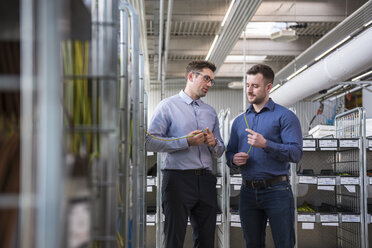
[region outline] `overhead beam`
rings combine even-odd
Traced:
[[[251,21],[260,22],[333,22],[339,22],[345,19],[346,16],[352,13],[364,3],[367,1],[363,0],[343,1],[336,0],[320,1],[299,0],[295,1],[272,0],[268,1],[264,0],[258,8]],[[191,0],[186,1],[178,1],[176,9],[172,18],[173,21],[183,21],[188,22],[193,21],[197,22],[212,21],[222,21],[227,8],[226,3],[222,6],[221,2],[218,7],[211,8],[209,1]],[[190,11],[189,13],[185,13],[185,9],[190,9],[190,6],[198,6],[198,11]],[[151,12],[146,15],[146,20],[154,20]]]
[[[276,42],[269,39],[247,39],[247,55],[272,55],[295,56],[299,54],[309,47],[313,42],[314,44],[314,39],[310,37],[301,37],[294,42]],[[205,37],[201,36],[193,37],[176,37],[172,36],[169,48],[169,56],[176,54],[177,55],[206,55],[208,51],[209,47],[209,42],[213,40],[213,37]],[[231,51],[231,55],[243,55],[243,40],[239,40],[235,45]],[[152,37],[148,37],[149,47],[152,48],[154,40]],[[153,49],[149,49],[149,53],[151,54],[155,53]]]

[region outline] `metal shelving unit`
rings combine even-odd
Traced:
[[[229,216],[230,211],[229,190],[228,183],[230,180],[230,171],[226,164],[226,158],[224,153],[217,161],[217,201],[218,207],[221,212],[221,214],[217,216],[216,237],[216,247],[229,247],[230,239],[229,233],[230,231],[230,214]],[[220,127],[221,138],[225,141],[229,139],[230,125],[230,109],[221,110],[218,116]]]
[[[132,247],[145,247],[146,238],[146,210],[145,206],[146,194],[146,165],[144,141],[144,127],[147,120],[145,116],[146,102],[144,87],[144,58],[138,47],[139,41],[138,32],[138,16],[132,6],[124,0],[120,0],[118,6],[120,13],[120,95],[120,140],[119,193],[121,201],[117,208],[119,215],[118,223],[120,223],[119,229],[120,237],[124,242],[121,247],[131,246]]]
[[[20,195],[0,195],[0,208],[18,208],[20,213],[17,240],[19,247],[68,247],[80,245],[86,245],[90,247],[126,247],[130,244],[134,247],[144,247],[145,203],[145,160],[144,138],[145,108],[146,102],[144,88],[144,59],[138,50],[136,15],[130,5],[123,1],[114,0],[106,1],[100,0],[91,2],[91,7],[82,1],[74,1],[89,15],[88,28],[92,27],[88,38],[71,41],[69,28],[61,30],[61,19],[66,26],[74,24],[64,1],[21,1],[20,15],[21,45],[21,75],[0,75],[0,91],[19,91],[21,96],[21,150]],[[122,69],[119,81],[118,66],[118,43],[117,39],[119,7],[124,15],[122,27],[127,28],[121,31],[125,48],[120,59]],[[74,91],[75,86],[80,87],[81,95]],[[129,224],[133,232],[129,235]],[[83,224],[79,230],[74,227]]]
[[[365,195],[366,200],[367,208],[366,207],[367,213],[365,216],[365,220],[367,228],[365,234],[366,232],[366,246],[368,247],[369,244],[372,244],[372,239],[371,241],[372,235],[372,194],[370,193],[372,189],[372,140],[372,136],[366,138],[366,154],[365,158],[367,170],[366,173],[366,179],[365,181],[367,190],[366,191],[366,197]]]
[[[336,138],[322,139],[304,139],[304,155],[302,160],[299,164],[298,173],[296,177],[296,185],[297,199],[299,206],[297,216],[297,233],[298,247],[306,246],[311,247],[322,245],[329,247],[368,247],[365,238],[365,217],[366,213],[365,198],[366,187],[364,183],[366,171],[363,146],[364,114],[364,109],[356,109],[336,116]],[[336,238],[333,239],[324,239],[324,235]]]

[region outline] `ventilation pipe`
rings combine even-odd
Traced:
[[[372,64],[372,51],[371,47],[372,37],[372,28],[370,28],[365,31],[320,61],[319,61],[292,79],[270,94],[270,97],[277,103],[287,107],[313,94],[337,84],[348,79],[352,76],[367,70]]]

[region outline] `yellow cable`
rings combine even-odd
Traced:
[[[243,113],[244,118],[248,129],[250,129],[246,118],[245,113]],[[247,153],[248,155],[250,153],[252,146],[251,144],[250,147]]]
[[[156,137],[151,134],[145,130],[144,130],[148,135],[156,139],[163,141],[173,141],[187,138],[196,136],[197,135],[199,134],[189,135],[191,136],[186,136],[178,138],[170,139],[164,139]],[[207,130],[205,129],[204,129],[200,132],[204,132]]]

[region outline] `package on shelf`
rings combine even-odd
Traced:
[[[321,138],[329,135],[333,135],[334,138],[335,136],[335,126],[327,125],[318,125],[309,130],[309,135],[312,135],[313,138]]]

